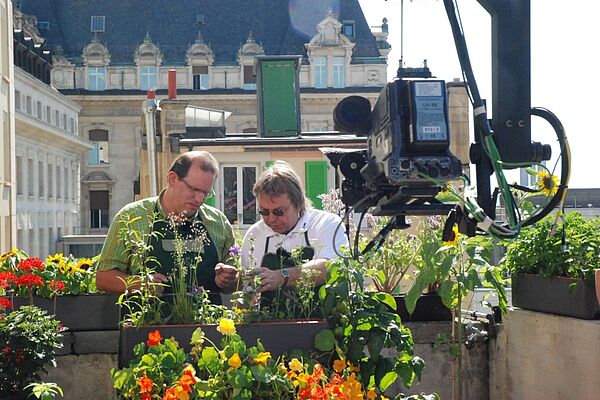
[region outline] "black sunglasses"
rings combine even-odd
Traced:
[[[290,203],[287,207],[283,208],[282,207],[276,208],[271,210],[263,208],[259,208],[257,211],[261,216],[265,216],[265,217],[272,213],[274,216],[279,217],[284,216],[287,211],[291,205],[293,203]]]

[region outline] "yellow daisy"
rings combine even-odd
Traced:
[[[75,268],[78,270],[88,270],[91,266],[92,268],[93,263],[92,259],[88,258],[82,258],[77,261],[76,266]]]
[[[544,170],[542,170],[537,173],[538,179],[536,186],[541,192],[547,196],[551,196],[556,193],[558,189],[559,179],[558,177]]]
[[[58,264],[60,261],[64,259],[64,255],[61,253],[57,253],[53,256],[48,256],[45,261],[48,263]]]
[[[4,262],[4,261],[13,256],[17,254],[18,250],[17,248],[12,248],[12,250],[6,253],[4,253],[1,255],[0,256],[0,263]]]
[[[456,247],[458,242],[459,234],[458,226],[455,225],[452,230],[452,235],[449,241],[444,241],[443,244],[448,246],[452,246]]]

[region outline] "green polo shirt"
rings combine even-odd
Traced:
[[[136,271],[130,271],[128,263],[131,252],[124,244],[121,238],[122,232],[129,230],[140,238],[145,239],[145,243],[149,244],[149,237],[155,218],[165,218],[158,199],[163,195],[164,190],[158,196],[141,200],[128,204],[118,212],[110,226],[98,262],[98,270],[103,271],[117,269],[125,273],[130,274]],[[224,214],[216,208],[203,204],[198,210],[194,218],[200,219],[206,228],[216,248],[220,262],[227,262],[229,250],[234,243],[234,236],[232,227]]]

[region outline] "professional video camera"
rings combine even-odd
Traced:
[[[373,215],[430,215],[447,213],[451,207],[441,203],[435,199],[445,182],[458,179],[462,173],[462,162],[449,151],[450,139],[446,86],[444,81],[427,79],[423,80],[396,80],[387,84],[381,92],[372,111],[370,103],[365,97],[351,96],[344,99],[334,109],[335,130],[367,137],[367,149],[343,153],[341,157],[326,153],[333,165],[338,164],[345,179],[342,184],[342,202],[359,213],[374,206]]]

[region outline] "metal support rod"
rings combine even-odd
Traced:
[[[157,174],[156,167],[156,148],[155,144],[156,136],[156,112],[158,108],[158,102],[154,97],[154,91],[148,91],[148,99],[143,104],[143,110],[145,119],[148,160],[149,184],[149,192],[150,196],[157,196],[158,194]]]

